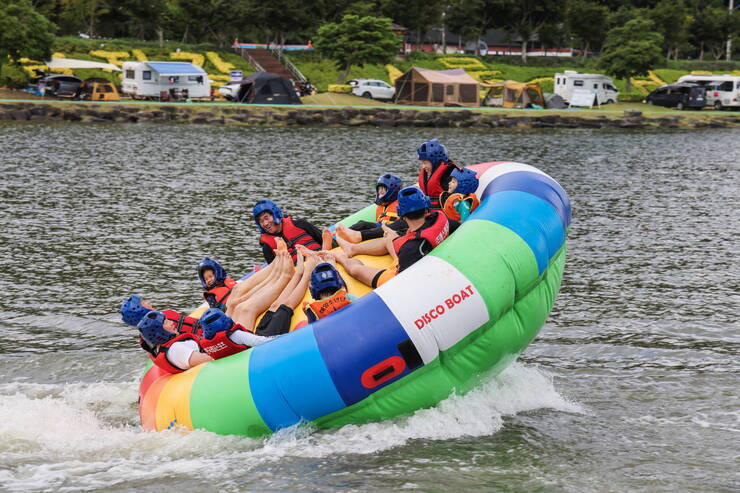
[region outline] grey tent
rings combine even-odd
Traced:
[[[256,72],[245,77],[241,82],[235,100],[242,103],[265,104],[302,104],[291,81],[276,74],[264,72]]]
[[[551,93],[544,93],[545,108],[550,109],[563,109],[568,107],[564,100],[561,96]]]

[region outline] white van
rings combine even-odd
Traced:
[[[588,90],[592,92],[596,95],[598,104],[616,103],[618,96],[618,91],[614,86],[611,78],[601,74],[589,74],[579,73],[575,71],[565,71],[564,73],[555,73],[555,79],[554,90],[555,94],[561,96],[566,102],[570,102],[573,90]]]
[[[186,62],[172,62],[148,61],[146,62],[124,62],[122,66],[123,75],[122,92],[129,95],[133,98],[148,98],[174,100],[193,98],[203,98],[210,97],[211,89],[207,73],[201,68]]]
[[[726,108],[740,108],[740,76],[709,74],[711,75],[686,75],[679,78],[677,82],[686,82],[699,84],[706,87],[706,92],[707,106],[713,106],[719,110]]]

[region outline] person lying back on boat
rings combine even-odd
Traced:
[[[418,187],[406,187],[399,192],[398,214],[408,223],[408,231],[402,236],[386,227],[386,238],[359,244],[354,244],[339,241],[344,253],[334,253],[337,260],[354,278],[373,288],[380,286],[421,259],[457,229],[459,223],[450,219],[443,213],[437,210],[431,210],[431,201]],[[396,259],[395,264],[385,270],[364,265],[360,260],[350,257],[359,253],[382,255],[387,253]]]
[[[294,263],[296,259],[296,245],[302,245],[310,250],[318,251],[323,249],[327,250],[331,249],[331,234],[327,230],[323,232],[308,221],[303,219],[295,219],[291,216],[285,216],[280,208],[273,202],[269,200],[259,200],[253,208],[252,215],[260,233],[260,242],[266,262],[271,262],[278,247],[277,240],[282,239],[285,243]]]
[[[235,280],[228,277],[226,270],[215,260],[209,258],[205,258],[198,264],[198,277],[203,288],[203,296],[210,307],[226,310],[228,298],[237,284]]]
[[[129,295],[122,303],[118,313],[121,313],[123,322],[127,324],[135,327],[146,314],[155,309],[152,304],[137,295]],[[186,316],[174,310],[166,309],[161,311],[166,319],[173,323],[176,331],[179,334],[188,332],[199,333],[201,329],[199,319],[192,317]],[[153,348],[151,347],[140,337],[140,344],[143,349],[151,353]]]
[[[478,198],[475,193],[479,185],[479,181],[474,171],[466,168],[457,168],[452,171],[450,182],[448,187],[448,191],[440,195],[440,201],[443,205],[443,212],[450,218],[459,222],[464,222],[480,203]]]
[[[316,321],[333,313],[348,305],[353,301],[357,299],[357,297],[348,293],[346,284],[340,274],[331,262],[321,262],[311,272],[309,288],[313,301],[305,301],[303,308],[309,323]],[[328,256],[331,252],[326,252]],[[332,255],[330,260],[334,260]]]
[[[376,185],[375,202],[376,206],[376,222],[360,221],[349,227],[339,224],[336,228],[337,234],[342,238],[353,243],[384,237],[384,231],[382,225],[386,225],[396,231],[401,232],[407,229],[406,223],[398,217],[397,208],[398,203],[397,198],[398,192],[402,187],[402,180],[393,174],[387,173],[380,176]]]
[[[446,147],[439,143],[438,139],[434,139],[423,143],[417,148],[417,152],[421,165],[418,178],[418,184],[423,193],[429,197],[431,205],[429,209],[441,210],[442,206],[439,199],[441,194],[448,189],[452,171],[457,168],[451,161]]]

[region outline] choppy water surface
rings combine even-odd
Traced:
[[[740,131],[641,133],[573,131],[481,132],[471,130],[255,129],[184,126],[0,125],[0,490],[175,490],[370,490],[449,491],[478,489],[512,491],[737,491],[740,449],[739,350],[740,273],[738,268]],[[254,224],[245,212],[257,199],[274,198],[290,213],[325,226],[369,202],[375,177],[390,169],[411,182],[416,172],[415,148],[424,139],[439,136],[459,161],[518,160],[544,169],[567,189],[575,205],[564,284],[550,320],[517,364],[475,391],[402,419],[335,430],[290,429],[262,441],[197,432],[145,433],[139,428],[135,400],[145,358],[131,329],[120,322],[115,309],[126,294],[141,293],[158,305],[188,310],[200,303],[195,266],[204,255],[216,257],[235,275],[261,261]]]

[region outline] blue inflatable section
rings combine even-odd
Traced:
[[[559,184],[549,177],[541,174],[529,171],[518,171],[505,174],[495,179],[487,185],[481,196],[481,200],[495,193],[502,191],[515,190],[529,193],[541,198],[551,204],[557,211],[563,223],[563,226],[566,231],[570,224],[571,218],[571,205],[568,196]]]
[[[538,265],[538,273],[542,274],[547,267],[550,259],[561,247],[565,239],[565,232],[561,218],[556,208],[546,201],[528,193],[517,191],[504,191],[495,193],[484,199],[479,207],[471,214],[470,219],[482,219],[489,220],[511,229],[526,242],[534,254]]]
[[[348,406],[360,401],[379,389],[406,375],[411,371],[405,363],[398,346],[409,338],[407,334],[397,319],[377,294],[370,292],[341,310],[315,323],[314,330],[319,349],[329,369],[330,374],[336,387],[344,402]],[[386,366],[381,363],[395,356]],[[370,369],[380,364],[376,370]]]
[[[312,420],[344,408],[345,404],[334,384],[317,345],[313,325],[309,325],[293,333],[288,337],[281,337],[253,348],[249,368],[249,382],[254,402],[265,423],[274,431],[295,424],[302,419]]]

